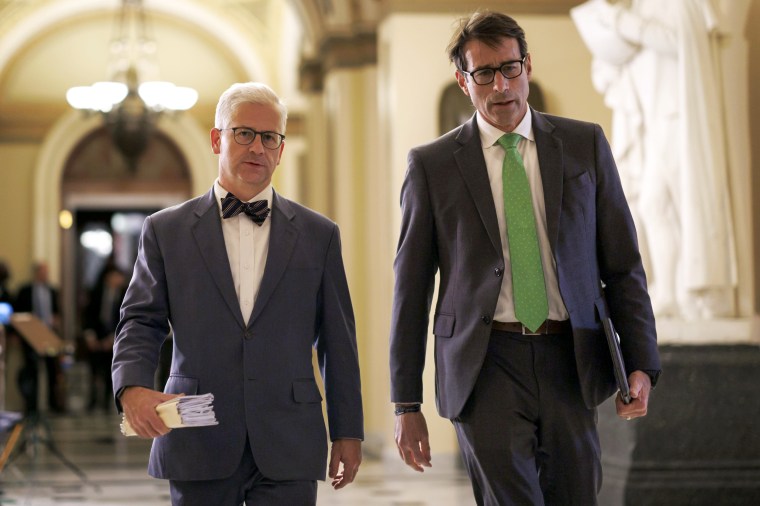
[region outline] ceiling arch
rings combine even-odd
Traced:
[[[5,21],[12,21],[0,24],[0,33],[3,43],[0,47],[0,75],[11,58],[31,41],[40,37],[57,26],[70,23],[72,19],[95,15],[110,26],[120,5],[120,0],[69,0],[54,2],[29,2],[27,12],[21,11],[11,12]],[[191,1],[181,2],[169,2],[165,0],[144,0],[144,6],[147,14],[160,13],[186,22],[207,34],[213,34],[235,58],[250,78],[264,80],[268,79],[268,72],[263,63],[249,48],[250,38],[227,19],[219,14],[218,9],[208,8],[209,4],[196,3]]]
[[[39,138],[67,108],[64,98],[67,87],[108,79],[108,44],[113,35],[116,16],[121,4],[118,0],[28,0],[0,4],[0,135],[12,134],[13,138]],[[158,47],[156,55],[161,78],[197,88],[201,95],[197,109],[189,113],[205,120],[221,92],[232,82],[251,80],[272,82],[274,71],[268,48],[264,47],[266,20],[242,13],[231,13],[219,8],[218,2],[144,0],[144,8]]]

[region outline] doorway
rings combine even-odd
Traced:
[[[92,318],[91,298],[100,297],[104,270],[114,268],[122,274],[125,285],[131,279],[143,223],[146,217],[159,210],[182,202],[191,197],[192,185],[189,167],[182,153],[172,139],[156,131],[134,167],[127,164],[113,146],[107,131],[99,129],[84,138],[72,151],[63,173],[61,201],[69,220],[62,220],[61,265],[61,300],[63,336],[69,346],[68,353],[63,357],[67,404],[70,411],[79,411],[91,404],[91,375],[86,339]],[[118,322],[118,309],[114,318]]]

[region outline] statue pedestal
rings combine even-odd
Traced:
[[[661,337],[668,343],[660,346],[663,374],[650,400],[648,417],[627,422],[616,417],[614,402],[608,401],[599,407],[599,428],[603,454],[604,480],[598,503],[603,506],[634,505],[639,506],[662,505],[675,506],[760,505],[760,354],[760,345],[751,343],[752,333],[744,343],[681,345],[671,343],[713,340],[708,336],[747,328],[747,322],[735,321],[725,328],[720,322],[696,322],[681,328],[682,332]]]
[[[656,322],[658,337],[658,344],[663,345],[695,345],[718,344],[722,345],[735,344],[760,344],[760,317],[756,316],[752,318],[732,318],[688,321],[675,319],[658,318]]]

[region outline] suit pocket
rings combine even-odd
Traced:
[[[433,333],[438,337],[451,337],[453,334],[453,330],[455,323],[456,319],[454,315],[440,313],[436,313],[434,318],[434,322]]]
[[[173,394],[197,395],[199,379],[185,376],[170,375],[164,389],[164,393]]]
[[[322,397],[316,384],[315,380],[311,379],[303,379],[293,381],[293,397],[296,403],[318,403],[322,401]]]
[[[569,178],[565,179],[565,184],[568,185],[576,186],[580,188],[593,185],[593,182],[590,176],[588,170]]]
[[[592,230],[596,226],[594,217],[596,197],[594,194],[595,190],[594,184],[588,172],[582,172],[580,175],[564,180],[564,189],[562,193],[562,219],[565,224],[564,230],[576,230],[575,225],[583,224],[585,228]],[[582,241],[586,242],[585,237]]]

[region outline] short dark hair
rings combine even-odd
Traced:
[[[504,38],[513,38],[517,40],[521,57],[526,57],[528,49],[524,31],[513,18],[501,13],[489,11],[477,11],[468,17],[460,18],[457,30],[453,35],[447,47],[449,58],[459,70],[466,70],[466,64],[464,50],[466,43],[473,40],[478,40],[493,48],[497,47]]]

